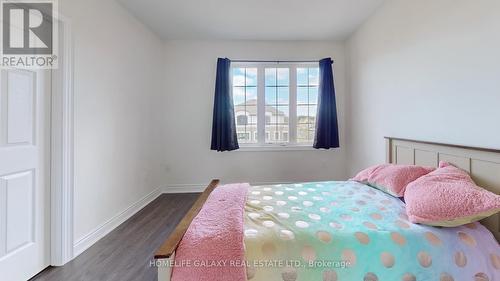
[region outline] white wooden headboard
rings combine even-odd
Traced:
[[[480,186],[496,194],[500,194],[500,150],[447,144],[421,141],[390,137],[386,137],[386,148],[387,156],[386,160],[388,163],[417,165],[438,167],[439,161],[446,161],[469,172],[474,181]],[[500,213],[480,221],[481,223],[491,231],[499,242],[500,240]]]

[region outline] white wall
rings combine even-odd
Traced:
[[[154,124],[160,123],[154,109],[161,94],[163,66],[163,44],[159,39],[114,1],[104,0],[87,0],[83,1],[60,1],[60,9],[62,14],[70,19],[73,29],[74,45],[75,143],[75,182],[74,237],[76,244],[83,237],[139,200],[160,186],[162,182],[159,171],[159,139]]]
[[[346,93],[344,43],[322,42],[210,41],[167,41],[165,49],[166,59],[165,64],[167,69],[164,78],[166,87],[163,111],[165,119],[162,129],[165,134],[163,169],[168,177],[168,185],[191,184],[207,184],[210,179],[217,177],[226,182],[272,182],[344,179],[346,174],[345,157],[344,110]],[[226,57],[234,59],[317,59],[330,56],[335,60],[334,64],[342,148],[335,151],[298,151],[276,152],[215,152],[210,150],[212,114],[216,65],[217,57]]]
[[[385,161],[383,136],[393,136],[431,141],[487,147],[500,148],[500,35],[500,0],[418,0],[396,0],[387,2],[348,40],[350,93],[348,103],[348,137],[351,175],[366,166]]]
[[[384,161],[384,135],[479,146],[500,147],[500,133],[498,129],[500,97],[500,36],[500,0],[455,0],[387,1],[345,44],[337,42],[197,41],[161,41],[120,6],[111,0],[87,0],[83,1],[60,1],[61,13],[72,20],[75,40],[75,238],[76,242],[160,186],[201,185],[216,177],[226,182],[271,182],[346,179],[348,175],[371,164]],[[333,151],[243,152],[218,153],[209,150],[210,144],[216,57],[251,59],[316,59],[328,56],[334,59],[341,140],[341,148]]]

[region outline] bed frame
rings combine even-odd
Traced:
[[[500,195],[500,150],[439,143],[405,139],[392,137],[385,137],[386,141],[386,163],[420,165],[437,167],[440,161],[447,161],[469,172],[476,183],[488,190]],[[219,184],[220,180],[214,179],[210,183],[194,204],[155,254],[155,265],[158,269],[158,281],[170,281],[171,277],[171,266],[168,266],[174,261],[175,255],[175,251],[192,221],[199,212],[211,193]],[[490,230],[498,241],[500,241],[500,214],[496,214],[480,222]]]
[[[496,194],[500,194],[500,149],[494,149],[455,145],[446,144],[390,137],[386,137],[386,162],[397,164],[405,164],[437,167],[440,161],[446,161],[469,172],[476,184]],[[480,221],[481,223],[491,231],[495,237],[497,241],[500,241],[500,213]]]
[[[158,281],[170,281],[172,267],[169,265],[174,262],[175,255],[175,251],[192,221],[199,212],[211,193],[219,184],[221,180],[213,179],[201,195],[200,195],[191,208],[177,225],[173,231],[157,251],[154,257],[156,266],[158,270]]]

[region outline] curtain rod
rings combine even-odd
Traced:
[[[320,61],[316,60],[231,60],[231,62],[248,62],[253,63],[251,62],[260,63],[317,63]]]

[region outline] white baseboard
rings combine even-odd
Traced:
[[[206,184],[179,184],[169,185],[163,188],[162,189],[162,193],[199,193],[204,191],[208,184],[209,183],[204,183]],[[282,181],[280,182],[258,182],[250,183],[250,184],[255,186],[262,185],[268,185],[283,184],[288,182],[284,182]]]
[[[132,205],[102,224],[86,235],[74,243],[73,252],[75,258],[80,254],[93,245],[99,240],[109,233],[117,227],[135,214],[159,196],[163,191],[159,188],[158,188],[139,200],[132,204]]]
[[[198,193],[203,192],[208,184],[177,184],[173,185],[169,185],[163,188],[162,189],[162,193]]]

